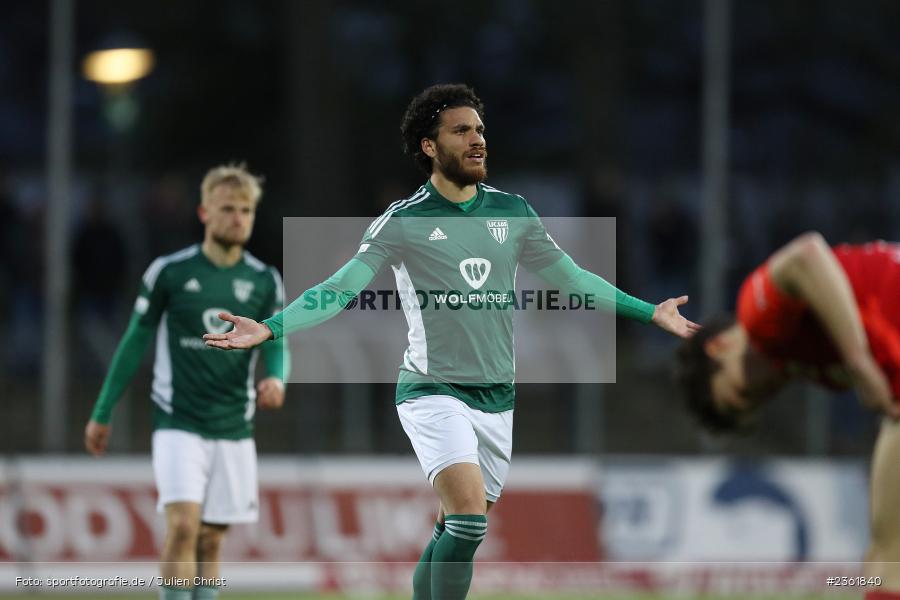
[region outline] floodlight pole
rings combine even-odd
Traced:
[[[67,344],[69,284],[70,273],[68,256],[69,242],[69,220],[71,165],[71,125],[73,50],[75,0],[50,0],[48,103],[47,152],[46,158],[47,198],[44,249],[45,264],[44,287],[44,316],[42,370],[42,449],[48,452],[62,452],[66,448],[67,401]]]
[[[727,218],[729,143],[730,20],[731,12],[731,0],[704,0],[704,70],[703,77],[702,172],[701,287],[700,307],[702,316],[707,317],[722,312],[725,308],[727,249],[726,235],[728,224]]]

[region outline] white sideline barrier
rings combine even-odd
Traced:
[[[612,560],[630,560],[690,562],[729,561],[823,561],[856,562],[863,558],[868,539],[868,474],[863,460],[781,459],[753,463],[715,458],[643,458],[604,460],[599,467],[597,492],[604,505],[602,528],[603,545]]]

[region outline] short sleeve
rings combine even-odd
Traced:
[[[157,258],[148,268],[142,276],[140,291],[134,306],[134,314],[137,318],[140,325],[146,327],[155,327],[159,322],[168,302],[168,295],[166,287],[167,275],[166,267],[168,263],[163,258]]]
[[[388,212],[374,220],[366,230],[364,234],[355,257],[366,264],[376,273],[386,264],[398,264],[402,261],[403,235],[402,219]]]
[[[757,268],[745,279],[738,294],[737,311],[737,318],[747,331],[753,344],[764,350],[768,347],[776,346],[783,340],[791,338],[801,323],[801,319],[808,309],[808,305],[802,301],[791,297],[779,289],[772,280],[767,263]]]
[[[530,205],[523,199],[526,213],[525,224],[526,229],[520,254],[519,261],[524,267],[533,272],[554,264],[563,258],[565,254],[559,247],[546,229],[541,219]]]

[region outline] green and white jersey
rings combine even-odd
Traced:
[[[394,203],[366,230],[356,257],[377,272],[385,264],[391,265],[409,329],[409,344],[400,367],[397,401],[429,394],[452,394],[474,407],[489,412],[505,411],[513,407],[515,371],[513,325],[516,270],[520,263],[532,272],[555,263],[565,256],[547,232],[537,214],[521,196],[506,193],[484,184],[478,184],[476,197],[468,204],[458,205],[446,199],[428,182],[409,198]]]
[[[266,265],[245,251],[237,265],[225,268],[216,266],[204,255],[198,244],[172,254],[157,258],[143,274],[140,294],[135,305],[140,324],[157,329],[151,398],[154,403],[154,427],[179,429],[194,432],[208,438],[240,439],[252,436],[256,394],[254,378],[259,349],[223,352],[206,346],[202,337],[205,333],[221,333],[230,329],[232,325],[219,319],[217,313],[224,311],[261,320],[280,310],[283,302],[283,284],[276,269]]]

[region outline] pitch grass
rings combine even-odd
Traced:
[[[483,595],[471,596],[468,600],[694,600],[694,598],[686,595],[673,596],[651,595],[604,596],[566,595],[553,595],[534,594],[530,595]],[[221,595],[221,600],[409,600],[409,596],[367,596],[317,595],[284,593],[244,594],[225,593]],[[0,595],[0,600],[27,597],[42,600],[156,600],[159,596],[143,594],[119,595],[114,596],[105,594],[84,595],[27,593],[12,595]],[[816,594],[818,595],[758,596],[754,595],[712,596],[697,596],[696,600],[859,600],[860,595]]]

